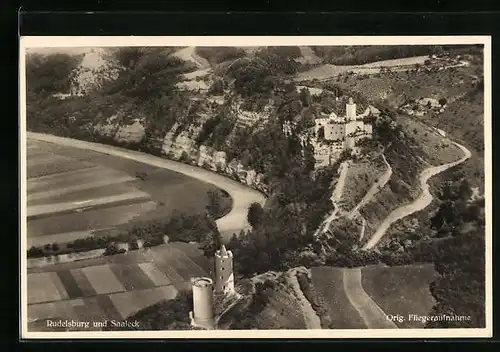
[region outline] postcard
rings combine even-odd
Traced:
[[[492,336],[492,173],[491,116],[491,38],[487,36],[305,36],[207,37],[24,37],[20,39],[21,238],[21,338],[329,338],[468,338]]]

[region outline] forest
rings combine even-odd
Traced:
[[[448,45],[444,46],[440,45],[369,45],[365,46],[317,46],[312,48],[316,54],[323,59],[325,63],[337,65],[360,65],[373,62],[417,56],[436,55],[441,55],[447,51],[453,49],[455,50],[471,46],[457,45]]]

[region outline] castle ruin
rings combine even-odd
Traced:
[[[215,324],[213,304],[213,283],[212,279],[205,277],[198,277],[191,280],[193,297],[193,310],[190,314],[191,322],[192,326],[211,330],[215,328]]]
[[[327,165],[341,152],[347,149],[354,149],[358,141],[365,138],[372,138],[373,129],[372,124],[364,121],[364,118],[372,113],[369,107],[363,114],[357,115],[356,109],[357,107],[352,98],[349,98],[346,107],[346,115],[339,117],[333,112],[327,117],[315,118],[315,126],[314,130],[316,139],[315,146],[315,156],[317,160],[317,166],[322,166]],[[322,136],[320,137],[320,130],[323,130]]]
[[[216,324],[216,320],[214,312],[214,294],[228,296],[236,293],[234,283],[233,260],[233,255],[231,251],[226,249],[225,245],[221,245],[220,249],[216,251],[214,261],[214,279],[203,277],[199,277],[191,279],[193,298],[193,310],[190,314],[191,321],[191,325],[195,327],[203,328],[208,330],[215,329]]]

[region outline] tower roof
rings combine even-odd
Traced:
[[[223,256],[228,256],[228,253],[224,244],[222,244],[220,250],[220,255]]]
[[[348,104],[354,104],[352,97],[349,97]]]

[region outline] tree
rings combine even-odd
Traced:
[[[222,207],[221,206],[221,197],[219,192],[211,190],[207,192],[208,199],[208,203],[206,207],[207,213],[210,217],[215,218],[216,218],[221,215],[220,212]]]
[[[317,134],[317,138],[320,139],[320,140],[325,138],[324,126],[321,126],[318,130]]]
[[[260,203],[255,202],[250,205],[250,206],[248,210],[247,219],[249,223],[253,228],[258,228],[260,224],[261,225],[264,218],[264,211]]]
[[[311,96],[309,90],[306,88],[302,88],[300,92],[300,99],[304,107],[309,107],[311,104]]]
[[[71,74],[77,67],[80,62],[81,57],[58,53],[45,56],[37,54],[27,55],[26,60],[26,71],[27,91],[37,93],[67,93],[71,86]]]
[[[210,87],[208,91],[209,94],[217,95],[225,93],[224,92],[224,81],[221,79],[216,79]]]
[[[442,106],[446,105],[447,103],[447,99],[443,97],[444,98],[440,98],[439,100],[439,104]]]
[[[118,63],[126,69],[134,67],[135,65],[144,54],[143,48],[138,47],[126,47],[122,48],[118,48],[113,54],[113,58],[118,61]]]

